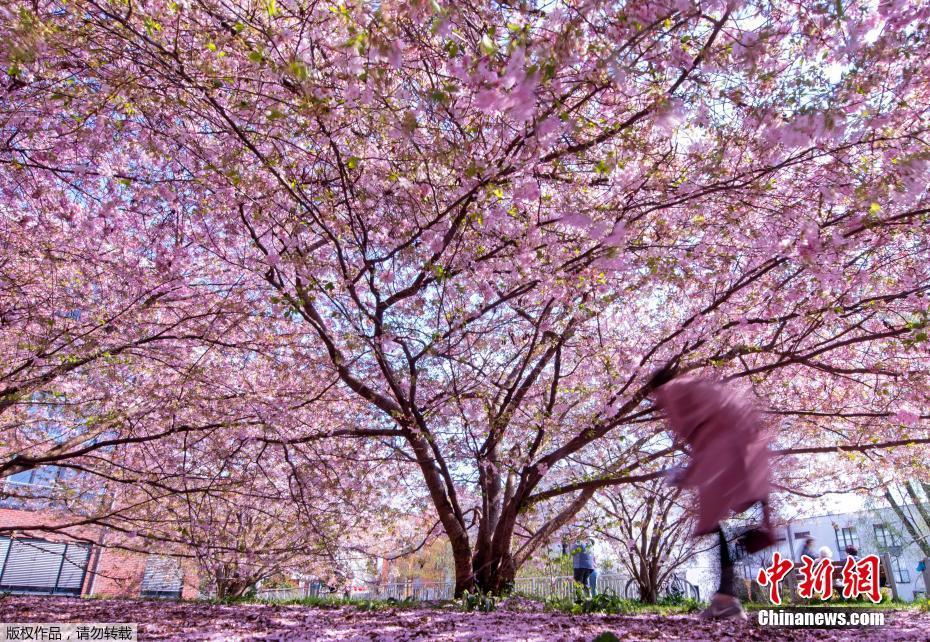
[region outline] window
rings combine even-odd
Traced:
[[[183,590],[183,573],[178,559],[162,556],[150,555],[147,560],[141,587],[141,597],[167,598],[180,598]]]
[[[61,474],[62,470],[56,466],[42,466],[11,475],[5,479],[8,482],[19,485],[52,486]]]
[[[40,510],[56,500],[60,489],[57,483],[66,479],[65,470],[56,466],[44,466],[17,473],[0,480],[0,507],[23,510]]]
[[[886,524],[873,524],[876,541],[879,547],[884,548],[900,545],[900,543],[894,532],[890,530]]]
[[[895,557],[890,557],[891,568],[897,583],[901,584],[905,584],[910,582],[909,570],[902,568],[899,558]]]
[[[845,547],[852,546],[858,549],[860,545],[858,535],[854,527],[844,527],[839,530],[837,534],[838,539],[841,549],[845,550]]]
[[[734,555],[736,559],[741,559],[743,558],[748,554],[742,542],[737,540],[734,545]]]
[[[15,484],[31,484],[36,469],[31,469],[17,473],[16,473],[6,478],[6,481]]]
[[[810,537],[810,532],[806,531],[802,532],[798,532],[794,533],[794,539],[797,540],[804,540]]]
[[[0,562],[0,590],[16,593],[39,593],[80,595],[83,584],[91,546],[82,544],[58,542],[51,542],[35,539],[18,539],[0,538],[0,553],[4,554]]]

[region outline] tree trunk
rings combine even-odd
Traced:
[[[472,592],[475,588],[475,578],[471,566],[471,556],[467,554],[464,558],[457,554],[453,546],[453,556],[455,564],[455,574],[456,576],[454,588],[454,597],[460,597],[466,591]]]
[[[467,533],[464,529],[454,534],[450,534],[447,528],[447,535],[449,538],[452,549],[455,569],[455,582],[454,593],[455,597],[459,597],[466,591],[473,591],[475,587],[475,576],[472,566],[472,551],[468,539]]]
[[[893,497],[892,493],[886,487],[885,496],[898,518],[913,539],[918,545],[925,557],[930,557],[930,544],[925,537],[920,534],[915,526],[909,519],[900,506]]]
[[[654,578],[650,577],[646,582],[640,586],[640,598],[643,603],[650,604],[655,604],[658,599],[658,587],[655,586]]]
[[[513,530],[516,522],[516,515],[509,511],[500,518],[495,513],[490,516],[496,519],[493,531],[490,525],[484,526],[486,535],[478,539],[472,559],[476,588],[498,595],[508,592],[512,588],[517,569],[517,565],[511,551]]]
[[[410,428],[405,426],[408,442],[412,447],[437,514],[451,545],[455,569],[455,584],[454,593],[457,597],[467,590],[474,590],[475,578],[472,567],[472,552],[467,529],[457,504],[453,504],[454,498],[447,490],[451,491],[445,484],[427,441],[420,437]]]
[[[476,585],[484,591],[488,591],[492,585],[496,584],[495,579],[501,561],[495,558],[493,551],[493,540],[500,521],[501,505],[501,480],[496,468],[496,458],[492,452],[487,465],[480,466],[479,481],[482,493],[482,513],[479,524],[472,561],[472,567],[475,577]]]
[[[930,512],[917,491],[917,482],[912,481],[905,484],[909,495],[914,503],[915,508],[923,520],[925,525],[925,530],[930,531]]]
[[[243,597],[256,582],[247,578],[230,578],[216,577],[217,600],[224,600],[237,599]]]
[[[505,594],[513,589],[518,568],[559,528],[572,519],[594,494],[595,488],[586,488],[562,511],[543,525],[518,551],[513,551],[513,539],[519,513],[525,508],[526,498],[541,476],[525,480],[519,489],[513,487],[510,477],[502,493],[502,480],[497,471],[495,455],[493,449],[487,459],[491,465],[479,472],[482,495],[482,510],[474,547],[470,544],[467,529],[449,502],[434,468],[424,464],[432,460],[426,455],[424,445],[411,440],[439,516],[452,546],[456,577],[454,592],[457,598],[465,591],[479,590],[497,595]]]
[[[514,558],[508,554],[497,560],[497,567],[496,572],[488,585],[488,591],[498,595],[508,593],[513,590],[517,568]]]

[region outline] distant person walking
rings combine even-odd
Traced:
[[[589,580],[595,569],[595,562],[594,557],[591,551],[594,543],[589,540],[579,540],[574,543],[572,550],[573,577],[575,582],[583,585],[585,593],[590,594],[590,590]]]
[[[797,562],[801,564],[801,557],[806,556],[812,559],[816,559],[817,556],[814,550],[816,542],[813,537],[807,537],[801,550],[798,556]]]
[[[665,412],[676,442],[690,454],[690,462],[685,471],[676,471],[670,482],[677,486],[696,490],[698,497],[696,536],[717,533],[720,546],[720,586],[701,617],[720,619],[747,619],[736,594],[734,583],[734,567],[721,522],[732,514],[741,512],[761,501],[764,526],[747,530],[739,539],[746,552],[754,553],[774,543],[769,522],[768,497],[770,490],[769,436],[752,404],[743,396],[720,383],[689,376],[680,376],[673,367],[665,367],[654,373],[649,381],[657,406]]]

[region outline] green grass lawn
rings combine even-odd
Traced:
[[[707,606],[705,602],[682,598],[664,599],[655,604],[648,604],[607,593],[591,598],[580,594],[572,597],[542,599],[528,595],[516,593],[503,598],[497,598],[481,594],[466,596],[460,599],[428,602],[419,602],[411,599],[399,600],[390,599],[386,600],[348,599],[329,597],[311,597],[273,602],[254,598],[241,599],[233,602],[243,604],[270,604],[303,606],[326,609],[349,607],[364,611],[378,611],[392,609],[438,609],[470,611],[492,611],[502,607],[511,608],[516,604],[522,606],[521,610],[535,610],[579,615],[596,613],[637,615],[642,614],[669,615],[697,613]],[[756,611],[761,609],[802,607],[907,610],[914,609],[930,613],[930,603],[926,600],[911,602],[885,600],[877,604],[867,601],[832,600],[824,602],[820,601],[784,603],[776,606],[769,603],[743,602],[746,611]]]

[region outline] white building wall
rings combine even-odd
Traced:
[[[815,538],[814,551],[819,550],[823,545],[829,547],[835,561],[845,559],[844,535],[854,535],[860,557],[871,554],[880,555],[886,551],[892,554],[898,566],[895,576],[899,597],[904,600],[910,601],[917,597],[928,595],[923,576],[916,569],[923,555],[916,544],[887,549],[881,546],[877,540],[875,525],[885,524],[888,533],[899,543],[912,540],[890,507],[849,513],[824,515],[793,521],[786,526],[778,529],[776,546],[756,555],[745,557],[737,562],[737,573],[745,578],[754,578],[761,566],[770,563],[773,554],[777,550],[782,556],[798,562],[805,539],[809,536]],[[716,550],[710,553],[699,556],[686,567],[687,579],[700,587],[702,596],[713,594],[718,577]]]

